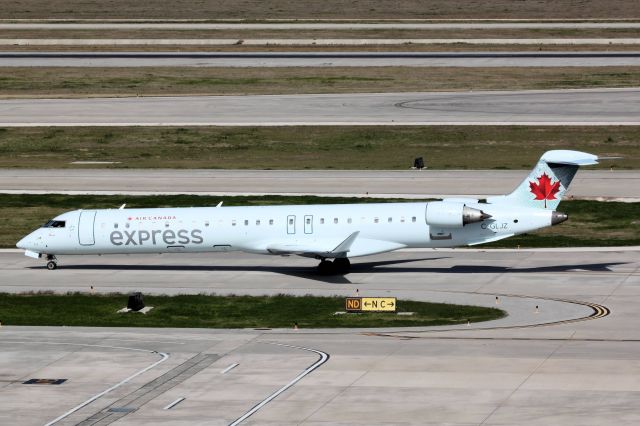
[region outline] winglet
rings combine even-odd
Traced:
[[[355,240],[358,236],[360,231],[356,231],[349,236],[341,243],[335,248],[331,251],[332,254],[336,254],[347,253],[350,249],[351,246]]]

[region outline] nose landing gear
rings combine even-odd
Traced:
[[[46,266],[48,270],[53,270],[57,269],[57,258],[53,255],[47,255],[47,262]]]

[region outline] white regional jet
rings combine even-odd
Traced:
[[[236,250],[259,254],[286,255],[294,254],[321,260],[318,269],[323,273],[347,273],[350,265],[349,258],[377,254],[404,248],[427,248],[452,247],[487,243],[557,224],[567,220],[567,215],[556,210],[579,166],[597,164],[598,156],[577,151],[555,150],[545,153],[525,180],[511,194],[489,197],[485,200],[466,198],[447,198],[440,201],[403,203],[226,207],[83,210],[70,211],[56,217],[18,242],[17,247],[25,250],[27,256],[47,259],[47,269],[57,269],[57,255],[220,252]]]

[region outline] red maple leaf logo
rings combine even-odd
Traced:
[[[546,209],[546,200],[556,200],[555,194],[559,193],[560,187],[560,182],[558,181],[552,184],[551,178],[544,172],[538,179],[537,177],[538,183],[530,182],[530,190],[535,196],[534,200],[544,200]]]

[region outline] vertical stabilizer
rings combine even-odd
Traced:
[[[554,210],[556,209],[580,166],[597,164],[598,156],[578,151],[564,150],[553,150],[545,153],[538,162],[526,179],[511,193],[507,195],[487,198],[488,203],[508,203],[514,205]]]

